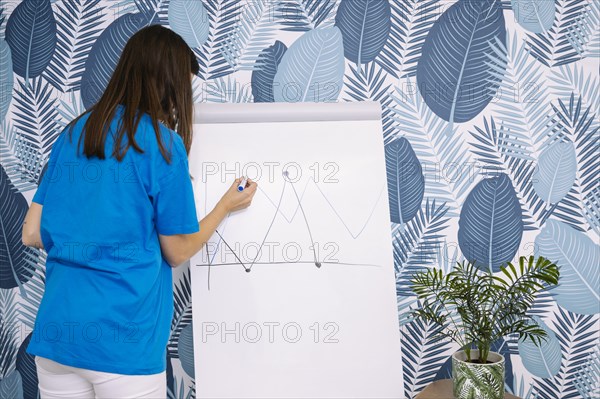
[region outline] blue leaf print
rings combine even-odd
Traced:
[[[564,308],[574,313],[583,314],[595,314],[600,312],[600,295],[597,290],[600,284],[598,268],[600,264],[600,246],[596,244],[585,234],[574,229],[565,223],[549,219],[535,240],[535,248],[539,255],[551,260],[560,267],[560,276],[559,285],[552,290],[557,303]]]
[[[102,33],[95,42],[85,63],[85,70],[82,76],[81,83],[81,94],[84,105],[88,109],[98,101],[106,87],[115,68],[124,47],[126,43],[132,35],[148,23],[150,17],[145,14],[138,13],[134,14],[126,14],[120,17],[110,24]]]
[[[86,60],[96,39],[103,30],[105,11],[99,0],[64,0],[57,4],[55,16],[57,21],[57,43],[54,55],[43,76],[55,87],[63,92],[78,91]]]
[[[476,127],[474,132],[469,132],[475,140],[471,142],[472,151],[476,156],[478,161],[482,163],[480,167],[485,174],[494,174],[498,171],[506,171],[513,181],[513,186],[517,190],[523,213],[523,224],[526,231],[538,229],[543,210],[543,202],[537,195],[530,180],[534,170],[533,158],[522,152],[523,148],[519,149],[520,145],[510,134],[510,128],[506,128],[502,125],[498,126],[492,116],[489,121],[484,117],[484,128]]]
[[[543,340],[539,347],[529,340],[525,341],[523,339],[519,341],[518,348],[523,364],[528,371],[537,377],[548,378],[555,376],[559,372],[561,365],[561,350],[560,343],[556,336],[555,332],[548,327],[539,316],[532,316],[535,321],[539,324],[548,335],[547,340]]]
[[[545,0],[541,1],[537,0],[511,0],[512,8],[518,23],[525,29],[533,33],[543,33],[552,27],[555,16],[555,5],[553,0]]]
[[[5,398],[22,399],[23,395],[22,380],[20,374],[17,370],[12,370],[5,375],[0,381],[0,398]]]
[[[192,311],[191,298],[192,292],[190,279],[191,279],[190,269],[188,269],[177,282],[173,289],[174,294],[173,297],[173,316],[171,326],[171,331],[167,347],[168,351],[168,356],[174,358],[178,358],[178,347],[181,333],[184,328],[191,324],[192,320]]]
[[[335,24],[342,32],[345,57],[351,61],[360,65],[373,61],[379,54],[387,42],[391,28],[391,12],[390,5],[388,0],[346,0],[341,3],[337,11]]]
[[[193,49],[197,57],[200,67],[199,77],[205,81],[216,79],[226,76],[234,72],[234,68],[228,63],[224,56],[223,47],[228,45],[230,39],[238,30],[238,26],[237,21],[244,17],[242,14],[243,7],[239,0],[220,0],[218,1],[204,1],[203,3],[207,11],[211,23],[211,27],[207,41],[202,47]]]
[[[496,272],[500,271],[500,266],[513,259],[519,247],[524,229],[520,204],[510,179],[506,174],[500,172],[499,176],[484,179],[476,185],[466,198],[459,219],[458,242],[461,250],[466,259],[476,263],[478,268],[486,267]]]
[[[169,389],[172,393],[174,390],[174,385],[175,383],[173,369],[171,359],[168,353],[167,352],[166,361],[166,368],[165,372],[166,376],[167,391],[169,391]]]
[[[210,23],[207,11],[200,0],[193,1],[187,0],[171,0],[169,4],[168,13],[169,26],[184,39],[190,47],[200,47],[205,43],[208,38],[209,34]]]
[[[598,315],[579,315],[558,307],[553,312],[553,328],[562,350],[562,355],[560,371],[551,378],[533,377],[533,387],[538,399],[554,399],[559,398],[564,399],[597,398],[597,395],[586,395],[579,392],[582,382],[580,378],[586,379],[591,386],[599,381],[597,377],[587,376],[582,372],[585,366],[589,363],[590,357],[595,355],[599,348],[597,328]]]
[[[278,32],[276,25],[272,23],[274,9],[277,3],[270,0],[254,0],[250,2],[244,2],[241,7],[242,11],[239,18],[235,21],[228,35],[222,42],[218,50],[220,54],[230,67],[233,72],[252,69],[256,62],[258,57],[267,45],[273,42]]]
[[[545,202],[554,204],[561,201],[568,193],[575,182],[577,169],[577,162],[575,149],[573,143],[557,141],[545,149],[540,155],[537,166],[532,178],[532,183],[534,188],[537,193]]]
[[[56,23],[49,0],[23,0],[14,10],[8,20],[5,34],[7,43],[11,47],[13,67],[14,72],[26,80],[39,76],[44,70],[51,60],[56,46]]]
[[[424,177],[421,165],[415,153],[407,139],[403,137],[399,137],[386,145],[385,150],[388,189],[391,221],[395,223],[404,224],[411,220],[420,209],[424,194]]]
[[[600,376],[600,356],[597,349],[597,353],[592,353],[588,355],[584,363],[579,366],[575,375],[575,380],[573,384],[576,388],[579,395],[584,398],[591,398],[598,393],[598,376]]]
[[[414,319],[402,326],[401,343],[402,353],[404,361],[403,363],[404,385],[405,398],[412,398],[428,384],[433,381],[436,371],[444,362],[448,356],[446,354],[450,346],[448,340],[440,339],[440,330],[438,326],[432,323],[425,323],[419,319]]]
[[[182,367],[187,374],[194,379],[194,359],[193,336],[193,329],[192,322],[182,329],[179,339],[178,346],[178,356],[181,362]]]
[[[335,101],[342,89],[345,66],[341,31],[336,27],[313,30],[304,34],[293,43],[282,59],[274,79],[274,98],[276,102]]]
[[[60,128],[58,123],[60,119],[57,109],[57,98],[53,96],[52,90],[50,84],[41,77],[32,80],[30,85],[18,80],[17,81],[19,89],[15,91],[12,118],[19,136],[26,140],[31,150],[38,151],[40,155],[45,156],[49,155],[53,143],[60,132]],[[28,169],[37,177],[37,166],[35,162]]]
[[[321,27],[328,27],[333,23],[332,19],[335,17],[333,12],[339,0],[281,0],[277,2],[276,16],[282,16],[280,23],[283,27],[281,30],[285,31],[304,32],[312,30]]]
[[[251,81],[252,93],[254,98],[254,102],[274,102],[273,87],[273,81],[278,69],[279,64],[284,55],[287,50],[287,46],[278,39],[273,45],[262,51],[257,60],[257,64],[260,64],[252,71]]]
[[[598,192],[594,193],[598,188],[598,179],[600,175],[600,157],[598,157],[598,150],[600,143],[600,130],[597,117],[589,107],[585,107],[580,96],[577,100],[572,92],[569,101],[564,103],[560,98],[557,105],[552,104],[551,123],[553,127],[549,132],[545,146],[554,141],[565,141],[573,143],[577,156],[577,177],[574,186],[560,202],[554,205],[546,215],[551,215],[578,230],[586,232],[590,229],[595,229],[598,224],[597,198]]]
[[[440,0],[410,0],[402,2],[391,1],[391,28],[387,42],[375,61],[395,78],[413,77],[416,72],[417,63],[421,55],[423,44],[432,25],[439,16],[439,11],[443,6]]]
[[[528,38],[526,40],[529,54],[547,67],[555,67],[575,62],[583,58],[584,54],[580,54],[580,48],[579,39],[573,40],[573,32],[583,33],[586,29],[583,16],[589,3],[587,1],[573,0],[556,0],[551,2],[556,4],[556,15],[550,28],[546,31],[542,33],[527,33]]]
[[[169,0],[134,0],[133,2],[138,11],[142,14],[144,14],[147,19],[147,24],[150,25],[154,24],[167,25],[168,21],[168,10]],[[135,8],[131,11],[135,13]]]
[[[0,39],[0,121],[4,120],[12,98],[12,90],[14,82],[13,69],[12,65],[11,52],[10,48],[4,39]]]
[[[419,211],[408,224],[404,225],[397,231],[393,232],[394,266],[396,273],[396,290],[397,296],[413,296],[411,279],[413,274],[433,265],[439,265],[441,248],[447,249],[444,245],[444,236],[441,232],[448,227],[449,219],[447,213],[449,208],[444,204],[437,205],[435,200],[431,201],[428,198]]]
[[[395,91],[391,96],[394,101],[389,108],[393,113],[390,118],[394,123],[401,127],[402,133],[410,142],[419,160],[424,167],[426,198],[434,199],[439,203],[445,203],[448,207],[448,217],[457,217],[464,198],[467,194],[472,182],[471,174],[459,171],[474,162],[469,153],[468,148],[461,135],[455,134],[448,135],[445,131],[446,123],[434,115],[424,102],[418,90],[414,89],[414,80],[410,79],[406,81],[413,88],[407,91],[403,88],[396,86]],[[446,177],[440,179],[440,171]]]
[[[20,345],[15,362],[15,368],[21,375],[24,397],[27,398],[39,398],[37,368],[35,362],[34,356],[26,352],[26,349],[32,338],[32,333],[29,333]]]
[[[417,66],[417,85],[424,100],[434,113],[444,120],[452,122],[466,122],[478,115],[491,101],[500,83],[497,70],[503,71],[507,65],[488,66],[488,62],[495,49],[493,42],[497,40],[506,45],[506,30],[501,5],[497,0],[484,0],[480,1],[460,0],[446,11],[432,27],[422,48],[422,54]]]
[[[22,285],[30,279],[33,273],[33,268],[32,264],[37,260],[37,252],[30,247],[26,247],[22,242],[22,235],[21,226],[29,207],[25,198],[22,194],[18,192],[10,181],[3,166],[0,166],[0,236],[3,238],[0,241],[0,263],[2,266],[2,272],[0,275],[0,288],[7,289],[18,287],[23,290]]]

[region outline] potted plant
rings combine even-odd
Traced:
[[[524,257],[519,258],[518,268],[509,262],[506,266],[501,267],[501,272],[496,275],[490,270],[483,271],[476,267],[474,262],[458,262],[453,270],[445,275],[441,270],[433,268],[416,273],[412,277],[412,288],[421,302],[422,307],[409,311],[409,315],[438,326],[441,334],[449,338],[460,345],[460,349],[452,355],[453,396],[458,399],[504,399],[505,364],[503,355],[491,351],[491,345],[500,338],[510,334],[519,334],[519,339],[528,340],[539,346],[542,340],[547,338],[547,334],[528,313],[532,306],[538,292],[552,288],[558,284],[559,274],[559,267],[543,257]]]

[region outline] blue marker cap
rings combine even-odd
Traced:
[[[244,177],[238,186],[238,191],[243,191],[247,183],[247,179],[248,178]]]

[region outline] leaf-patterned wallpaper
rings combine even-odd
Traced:
[[[25,350],[44,288],[45,253],[21,245],[21,223],[45,167],[53,142],[63,126],[98,99],[128,38],[144,25],[161,24],[174,28],[194,49],[202,70],[194,82],[195,102],[381,101],[401,332],[404,359],[405,397],[412,398],[431,381],[450,376],[449,355],[458,348],[436,337],[435,327],[404,317],[406,310],[419,305],[409,288],[408,273],[426,267],[450,268],[458,259],[476,259],[479,267],[498,271],[500,265],[521,255],[539,254],[555,260],[562,268],[560,287],[539,296],[533,312],[551,338],[540,348],[507,336],[492,348],[507,357],[506,389],[524,398],[598,398],[600,369],[599,333],[600,197],[600,96],[598,78],[600,55],[600,3],[596,0],[27,0],[0,2],[0,153],[2,164],[0,170],[0,398],[38,397],[35,364]],[[168,353],[169,398],[195,398],[192,340],[189,268],[175,270],[175,307]]]

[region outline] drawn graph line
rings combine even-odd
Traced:
[[[295,196],[297,200],[304,219],[312,246],[311,247],[313,251],[314,260],[315,266],[320,268],[321,264],[318,259],[317,256],[311,230],[303,207],[301,203],[301,201],[293,184],[294,183],[291,183]],[[287,170],[284,171],[284,177],[286,178],[286,182],[289,175],[289,174]],[[284,187],[285,189],[285,185],[284,183]]]
[[[265,242],[277,217],[278,212],[282,203],[283,197],[284,199],[285,188],[287,184],[287,178],[284,182],[284,184],[277,207],[277,211],[275,212],[270,224],[266,232],[262,242],[258,250],[256,255],[251,264],[249,268],[246,268],[246,272],[250,272],[251,268],[252,268],[261,252]]]
[[[210,274],[211,266],[226,266],[239,265],[243,267],[246,272],[250,272],[252,268],[255,264],[261,265],[272,264],[313,264],[319,268],[324,264],[333,264],[349,266],[363,266],[380,267],[380,265],[358,263],[332,262],[320,261],[317,255],[311,229],[302,202],[307,190],[309,183],[313,183],[336,217],[342,224],[347,232],[353,239],[357,239],[361,235],[371,219],[381,198],[384,188],[382,187],[374,204],[368,216],[362,226],[356,233],[352,231],[344,219],[339,213],[333,204],[312,177],[307,181],[302,192],[299,196],[295,186],[288,178],[290,174],[285,169],[282,174],[284,178],[284,184],[277,204],[272,200],[268,194],[261,190],[275,209],[272,219],[254,258],[249,265],[243,261],[234,249],[229,244],[218,230],[215,231],[219,238],[216,244],[215,250],[212,256],[207,248],[208,258],[208,264],[198,264],[195,266],[208,267],[208,289],[210,289]],[[258,257],[260,256],[265,243],[275,221],[279,214],[288,224],[293,222],[299,210],[302,215],[312,245],[313,257],[313,261],[273,262],[257,262]],[[294,193],[297,203],[296,207],[290,219],[281,209],[286,188],[289,183]],[[214,263],[214,259],[219,249],[222,242],[227,248],[233,254],[237,261],[232,263]],[[223,227],[226,229],[229,218],[228,216]],[[207,190],[205,190],[205,206],[207,197]]]
[[[372,218],[383,193],[384,187],[381,188],[368,216],[360,228],[357,232],[353,232],[344,219],[339,213],[331,201],[321,189],[312,177],[306,183],[301,196],[299,196],[293,183],[287,179],[288,173],[286,169],[283,173],[285,179],[278,203],[276,203],[262,190],[265,196],[276,209],[273,217],[259,249],[254,259],[250,264],[257,264],[256,260],[260,254],[265,242],[276,219],[278,214],[282,216],[288,223],[292,223],[299,209],[302,213],[310,235],[315,260],[318,261],[314,247],[314,243],[306,215],[302,206],[302,200],[311,181],[333,212],[337,219],[341,222],[345,229],[352,238],[356,239],[362,234]],[[298,203],[290,219],[281,210],[281,206],[285,191],[288,181],[294,191]],[[238,255],[225,241],[221,233],[217,231],[219,238],[213,254],[209,258],[209,265],[223,265],[214,263],[214,258],[218,252],[221,242],[225,243],[228,248],[244,268],[249,272],[248,268],[245,263],[240,260]],[[228,216],[224,227],[226,227],[229,218]]]
[[[259,187],[259,190],[277,210],[288,224],[291,224],[294,220],[297,213],[301,208],[301,204],[308,187],[311,181],[316,188],[336,217],[342,224],[347,232],[353,239],[357,239],[362,233],[370,221],[382,196],[384,190],[384,186],[380,189],[378,196],[371,210],[369,215],[358,231],[356,233],[352,231],[344,219],[339,213],[331,201],[316,182],[312,176],[308,180],[303,189],[295,209],[291,217],[288,217],[284,212],[280,210],[278,206],[270,197],[266,192]]]
[[[353,232],[348,225],[343,217],[339,213],[336,208],[311,175],[305,184],[299,201],[290,218],[280,209],[277,203],[259,186],[258,191],[265,196],[270,203],[281,215],[288,224],[292,223],[301,207],[301,203],[306,193],[308,186],[312,183],[318,191],[321,196],[325,201],[336,217],[342,224],[347,232],[353,239],[357,239],[362,233],[370,221],[376,209],[376,207],[380,200],[384,191],[384,187],[381,188],[369,215],[357,232]],[[208,190],[205,189],[204,212],[207,213],[207,206]]]
[[[361,263],[339,262],[333,262],[321,261],[320,263],[327,265],[355,266],[380,268],[383,266],[378,264]],[[273,262],[255,262],[255,265],[288,265],[305,264],[309,264],[314,265],[314,261],[296,261],[292,262],[280,261],[275,261]],[[231,262],[212,264],[196,264],[195,267],[206,267],[210,269],[211,266],[240,266],[240,261],[236,262]]]

